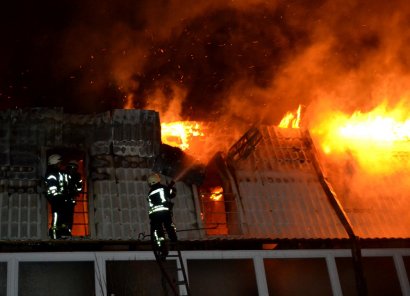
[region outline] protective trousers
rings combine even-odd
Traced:
[[[50,201],[52,216],[51,229],[50,227],[49,234],[50,238],[54,239],[58,239],[64,236],[71,236],[71,231],[73,215],[73,203],[65,201],[63,197],[57,196]]]
[[[151,239],[156,247],[160,248],[163,247],[163,243],[165,239],[165,235],[164,228],[165,228],[169,238],[172,242],[176,242],[177,240],[176,230],[172,220],[172,216],[170,211],[159,211],[153,213],[149,215],[151,227]]]

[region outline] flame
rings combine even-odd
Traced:
[[[187,150],[190,146],[190,142],[193,137],[197,137],[204,136],[200,122],[188,121],[175,121],[177,122],[161,123],[162,142],[166,144],[174,147],[178,147],[182,150]]]
[[[211,192],[210,199],[214,201],[220,201],[222,199],[223,195],[223,188],[221,186],[218,186],[211,188]]]
[[[126,109],[134,109],[134,98],[133,94],[128,94],[125,99],[125,102],[123,108]]]
[[[281,120],[278,126],[281,128],[300,128],[301,107],[301,106],[300,104],[296,112],[287,112],[283,118]]]
[[[335,155],[347,152],[356,158],[360,164],[371,172],[390,172],[398,167],[392,161],[392,156],[397,154],[410,152],[410,119],[406,118],[405,109],[398,107],[394,110],[387,110],[386,105],[383,103],[369,112],[365,113],[357,111],[350,115],[345,114],[338,112],[333,113],[328,117],[327,121],[311,129],[312,135],[319,137],[320,145],[324,153]]]

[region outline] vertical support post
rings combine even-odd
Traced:
[[[18,294],[18,272],[19,274],[18,260],[14,257],[13,257],[7,261],[7,296],[17,296]]]
[[[264,264],[263,257],[258,256],[253,258],[253,260],[255,271],[257,286],[259,295],[269,295],[269,293],[266,278],[266,274]]]
[[[410,286],[407,273],[406,270],[403,260],[402,256],[398,254],[394,254],[393,258],[397,273],[402,292],[403,295],[410,295]]]
[[[326,261],[330,279],[333,295],[334,296],[343,296],[341,288],[340,281],[338,273],[336,264],[335,259],[333,256],[327,255],[326,257]]]
[[[103,296],[107,295],[107,289],[106,270],[105,261],[102,257],[97,254],[95,254],[94,268],[95,280],[95,295],[98,296]]]

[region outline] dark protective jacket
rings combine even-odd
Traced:
[[[160,183],[158,183],[151,186],[148,196],[149,208],[149,215],[157,212],[164,211],[168,211],[172,210],[172,204],[171,200],[176,196],[176,191],[175,187],[169,186],[164,185]]]
[[[81,178],[81,176],[79,172],[75,170],[68,170],[67,173],[68,176],[67,193],[71,198],[73,198],[79,194],[82,191],[83,187],[83,182]]]
[[[56,198],[65,194],[67,189],[67,180],[68,176],[56,166],[50,166],[47,170],[45,178],[46,192],[46,196],[50,201]]]

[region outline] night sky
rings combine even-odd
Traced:
[[[75,113],[90,113],[125,107],[128,98],[134,108],[148,108],[160,104],[165,109],[176,100],[180,101],[180,116],[185,119],[212,118],[228,113],[231,119],[255,121],[260,117],[277,119],[290,109],[296,109],[299,103],[306,107],[326,94],[331,101],[340,100],[347,111],[360,107],[373,107],[379,100],[381,81],[388,82],[399,95],[403,85],[408,85],[410,65],[410,35],[407,31],[410,12],[408,1],[327,1],[323,0],[269,1],[254,0],[244,1],[183,1],[160,0],[146,1],[127,0],[123,1],[1,1],[0,8],[1,34],[0,59],[0,109],[52,106],[63,106],[65,111]]]
[[[2,108],[20,108],[36,106],[63,106],[68,112],[87,112],[98,111],[122,106],[121,100],[123,95],[116,84],[107,61],[113,54],[108,40],[102,38],[107,29],[115,20],[119,13],[112,19],[108,10],[93,13],[93,4],[89,1],[11,1],[3,2],[1,12],[1,35],[3,39],[1,47],[0,100]],[[85,34],[80,34],[83,29]]]

